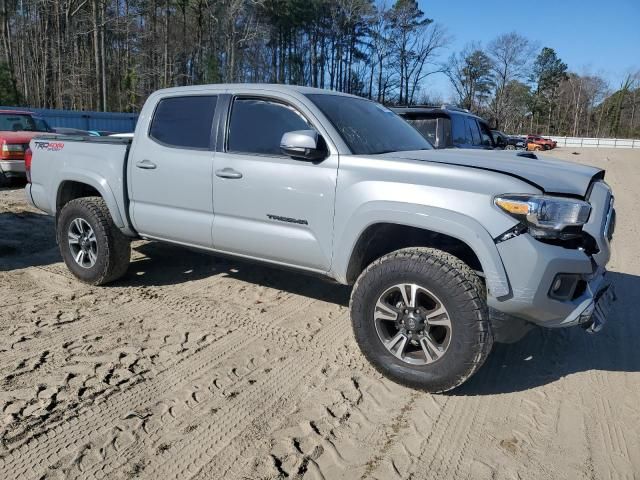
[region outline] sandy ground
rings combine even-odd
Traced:
[[[54,242],[53,221],[27,207],[20,188],[0,190],[0,478],[326,478],[579,479],[640,478],[640,259],[636,250],[640,217],[640,150],[555,150],[555,156],[605,167],[617,197],[618,225],[611,266],[620,299],[603,333],[592,337],[580,330],[534,331],[516,345],[497,345],[487,363],[467,385],[452,394],[435,396],[399,387],[381,377],[366,363],[353,340],[347,312],[348,289],[308,277],[152,243],[136,242],[132,264],[126,278],[111,287],[93,288],[75,281],[62,263]]]

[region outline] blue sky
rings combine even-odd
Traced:
[[[442,61],[454,50],[461,50],[467,42],[480,41],[484,45],[501,33],[515,31],[535,42],[541,47],[548,46],[555,49],[560,58],[568,65],[570,70],[580,73],[598,73],[608,80],[612,88],[618,87],[628,70],[640,70],[640,0],[531,0],[527,1],[511,0],[418,0],[425,15],[444,25],[453,39],[450,49],[443,56]],[[445,75],[437,74],[428,78],[425,88],[447,100],[452,92]]]

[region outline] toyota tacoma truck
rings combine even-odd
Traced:
[[[355,338],[364,355],[379,371],[396,382],[437,393],[458,387],[484,363],[495,341],[507,341],[532,325],[553,328],[581,325],[592,332],[600,329],[615,298],[605,272],[615,220],[613,196],[600,169],[541,158],[533,162],[527,152],[435,150],[419,132],[381,104],[349,95],[302,87],[270,85],[221,85],[172,88],[152,93],[143,108],[133,138],[47,136],[33,139],[26,196],[35,207],[55,216],[59,248],[66,265],[79,280],[97,286],[122,278],[130,262],[130,241],[140,237],[268,263],[328,277],[341,284],[352,285],[350,312]]]

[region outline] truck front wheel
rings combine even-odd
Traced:
[[[400,384],[434,393],[448,391],[461,385],[479,369],[491,351],[493,340],[483,286],[475,272],[453,255],[431,248],[407,248],[385,255],[370,265],[358,278],[351,295],[351,316],[356,340],[366,358],[384,375]]]
[[[84,197],[70,201],[61,209],[57,224],[57,237],[61,254],[68,268],[80,280],[91,285],[102,285],[113,281],[121,277],[126,273],[130,260],[130,241],[118,228],[113,222],[108,209],[103,199],[99,197]]]

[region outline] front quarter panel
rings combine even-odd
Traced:
[[[539,193],[533,187],[515,178],[475,169],[417,161],[397,161],[374,156],[368,157],[346,155],[341,157],[340,170],[336,195],[334,274],[339,281],[346,282],[348,263],[359,236],[369,226],[378,223],[394,223],[425,229],[454,237],[464,242],[472,248],[481,262],[491,297],[501,297],[509,294],[509,286],[505,271],[493,239],[515,225],[516,221],[493,206],[493,197],[497,194],[507,192]]]

